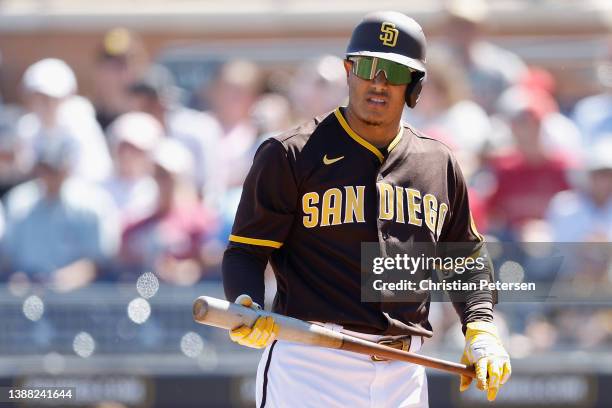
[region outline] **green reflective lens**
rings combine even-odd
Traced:
[[[352,68],[352,72],[361,79],[370,80],[375,77],[373,70],[375,61],[375,58],[371,57],[351,57],[350,59],[353,63]]]
[[[387,80],[390,84],[395,85],[407,84],[411,82],[412,78],[412,72],[410,68],[401,64],[392,61],[374,57],[362,56],[348,58],[353,62],[352,72],[361,79],[370,80],[374,79],[380,71],[384,72]]]

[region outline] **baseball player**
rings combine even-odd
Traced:
[[[272,311],[397,348],[418,353],[424,339],[433,335],[428,318],[429,296],[418,302],[360,302],[361,242],[378,242],[382,253],[407,246],[412,242],[472,242],[477,249],[484,246],[470,215],[465,181],[455,159],[445,144],[426,137],[400,120],[405,103],[412,108],[417,102],[425,76],[425,36],[416,21],[398,12],[378,12],[367,15],[354,29],[344,60],[349,91],[348,104],[263,143],[258,150],[244,188],[223,263],[224,288],[228,299],[255,309],[264,301],[264,269],[270,261],[279,284]],[[258,369],[256,397],[258,407],[428,407],[427,380],[422,366],[337,350],[274,340],[279,328],[272,317],[260,317],[252,327],[243,326],[229,332],[232,340],[246,346],[265,349]],[[499,388],[510,376],[510,359],[499,339],[491,314],[496,295],[488,290],[475,290],[454,303],[463,325],[466,343],[461,362],[476,367],[478,388],[487,392],[488,400],[494,400]],[[481,270],[466,271],[468,279],[493,279],[490,266]],[[460,391],[466,390],[472,379],[461,377]]]

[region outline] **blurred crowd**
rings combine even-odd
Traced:
[[[137,35],[124,28],[112,29],[101,39],[92,76],[96,91],[87,98],[79,93],[75,74],[67,63],[54,57],[32,62],[19,83],[22,99],[19,105],[0,104],[0,281],[28,280],[66,291],[98,281],[129,282],[149,270],[167,284],[186,285],[220,278],[220,262],[240,196],[241,186],[257,148],[264,139],[347,102],[346,76],[339,56],[315,56],[286,74],[291,78],[280,82],[254,62],[242,60],[226,61],[210,80],[187,96],[167,67],[149,62]],[[452,11],[443,37],[430,42],[427,79],[421,99],[415,110],[405,109],[405,120],[454,149],[469,183],[471,207],[478,229],[492,240],[524,242],[608,242],[612,240],[612,40],[608,57],[593,62],[601,93],[573,101],[557,101],[554,75],[541,68],[530,66],[516,55],[483,39],[478,9]],[[563,327],[573,330],[571,310],[566,314],[538,307],[518,320],[506,319],[512,331],[519,330],[518,343],[532,335],[531,348],[552,346],[565,336]],[[598,344],[612,341],[609,309],[601,308],[584,318]],[[611,285],[610,254],[588,278],[598,285]],[[433,316],[441,327],[447,327],[446,318]]]

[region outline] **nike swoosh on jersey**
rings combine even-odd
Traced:
[[[344,159],[345,156],[341,156],[336,158],[331,159],[327,158],[327,155],[324,155],[323,159],[323,163],[326,165],[330,165]]]

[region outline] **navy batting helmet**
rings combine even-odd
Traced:
[[[354,29],[346,51],[346,56],[367,56],[376,57],[393,61],[411,68],[415,72],[414,79],[408,86],[406,92],[406,102],[409,107],[413,108],[416,104],[422,88],[422,83],[426,74],[426,40],[421,26],[413,19],[401,13],[392,11],[369,13]]]

